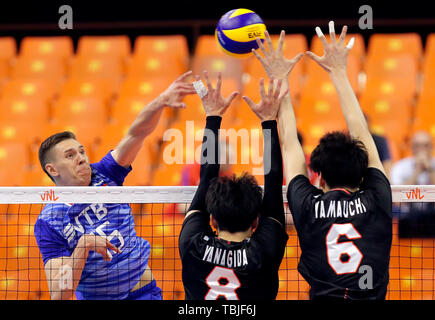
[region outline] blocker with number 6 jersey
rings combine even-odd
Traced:
[[[295,177],[289,184],[287,197],[299,238],[302,253],[299,261],[298,270],[311,286],[310,299],[323,298],[354,299],[384,299],[387,292],[387,287],[389,279],[389,270],[390,250],[392,238],[392,207],[391,190],[388,180],[380,170],[373,168],[369,168],[358,191],[354,192],[339,188],[331,190],[325,193],[313,186],[305,176],[301,175]]]

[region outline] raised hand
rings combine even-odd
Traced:
[[[163,105],[168,106],[174,108],[184,108],[187,106],[182,101],[186,95],[195,94],[196,92],[192,84],[184,81],[192,74],[192,71],[188,71],[176,79],[160,96]]]
[[[256,41],[260,49],[264,56],[263,58],[256,50],[252,50],[254,54],[263,66],[269,78],[283,79],[287,77],[293,68],[296,63],[303,57],[303,53],[299,54],[292,59],[288,60],[283,55],[283,48],[285,36],[285,31],[283,30],[280,35],[279,41],[276,49],[274,50],[272,42],[268,32],[265,30],[265,38],[268,49],[267,49],[258,37]]]
[[[347,26],[343,26],[338,42],[336,39],[335,29],[333,21],[329,21],[329,25],[330,43],[329,43],[319,27],[316,27],[316,32],[322,44],[324,49],[324,53],[322,57],[317,56],[317,55],[310,51],[305,52],[309,57],[315,61],[324,69],[329,73],[337,71],[341,72],[346,71],[348,54],[354,44],[354,38],[352,38],[346,46],[344,42],[347,31]]]
[[[222,116],[228,108],[233,100],[239,94],[236,90],[226,98],[223,97],[221,93],[222,75],[219,71],[215,89],[213,87],[208,76],[208,72],[204,70],[203,74],[207,85],[207,89],[201,97],[202,103],[206,116]],[[201,81],[200,75],[195,77],[197,81]]]
[[[243,98],[256,115],[260,118],[261,122],[269,120],[275,120],[277,116],[280,106],[281,102],[285,96],[288,92],[288,88],[280,94],[283,79],[276,80],[277,84],[275,86],[273,77],[270,81],[267,95],[264,86],[264,80],[262,77],[260,80],[260,89],[261,101],[257,104],[252,101],[249,97],[243,95]]]

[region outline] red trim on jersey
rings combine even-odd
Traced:
[[[351,195],[351,192],[349,190],[342,188],[333,188],[335,189],[330,189],[330,191],[338,191],[336,190],[340,191],[343,191],[349,195]]]

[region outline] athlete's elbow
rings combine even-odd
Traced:
[[[70,290],[56,290],[50,292],[50,296],[51,300],[73,300],[74,295],[74,291]]]

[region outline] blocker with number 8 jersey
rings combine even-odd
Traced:
[[[278,271],[283,258],[288,237],[285,228],[285,221],[282,186],[283,182],[283,167],[276,118],[280,103],[285,93],[280,95],[280,81],[276,84],[275,95],[272,90],[273,84],[271,80],[268,94],[262,94],[262,101],[257,106],[252,102],[250,106],[261,120],[264,148],[264,193],[253,176],[245,173],[240,176],[220,176],[219,137],[222,116],[229,105],[228,99],[223,99],[220,94],[221,82],[221,74],[218,75],[216,90],[210,83],[207,73],[204,73],[207,81],[207,94],[201,97],[203,107],[206,114],[206,123],[201,152],[200,182],[185,217],[179,239],[179,250],[182,263],[182,277],[187,300],[272,300],[276,298],[279,286]],[[260,80],[260,88],[264,93],[264,84]],[[266,115],[271,110],[273,115]],[[210,219],[215,231],[210,226]]]

